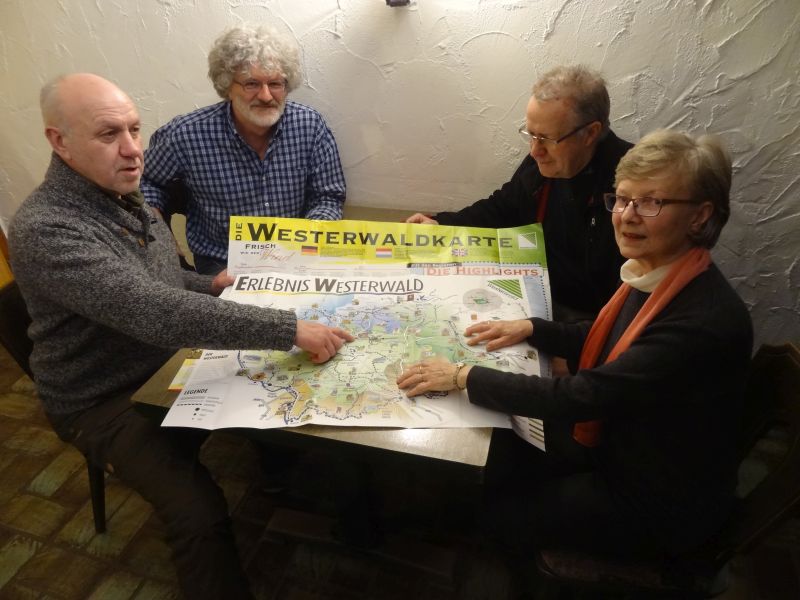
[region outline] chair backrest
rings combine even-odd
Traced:
[[[163,216],[167,224],[171,226],[171,219],[174,214],[186,215],[188,210],[188,206],[192,199],[192,193],[183,180],[179,179],[172,179],[166,185],[164,189],[166,193],[166,204]]]
[[[542,550],[537,556],[537,566],[544,575],[553,580],[595,590],[632,593],[637,597],[648,597],[655,592],[661,597],[711,597],[719,592],[717,575],[734,554],[747,552],[784,519],[800,507],[800,351],[792,343],[779,346],[762,346],[751,362],[745,394],[744,433],[739,444],[743,465],[752,458],[752,452],[766,438],[773,449],[779,446],[780,452],[762,452],[771,458],[769,471],[744,493],[734,514],[719,533],[697,550],[667,561],[617,559],[565,551]]]
[[[29,377],[34,378],[29,365],[29,358],[34,345],[27,334],[27,328],[31,321],[23,298],[15,280],[0,289],[0,342]]]
[[[714,564],[722,565],[736,554],[748,551],[785,518],[800,506],[800,352],[795,345],[788,343],[780,346],[763,345],[752,360],[747,383],[744,413],[744,433],[741,446],[743,465],[748,463],[759,443],[768,440],[772,447],[779,446],[779,452],[773,452],[766,473],[741,499],[734,515],[726,527],[700,551]]]
[[[185,219],[188,212],[189,205],[192,201],[193,196],[191,191],[183,180],[175,178],[169,181],[164,188],[166,195],[166,201],[163,213],[163,218],[177,240],[182,240],[177,243],[181,249],[179,252],[179,259],[182,268],[190,271],[194,270],[193,262],[191,263],[187,261],[187,255],[192,256],[186,245],[181,246],[181,241],[185,243]],[[184,218],[176,220],[172,218],[177,214]]]

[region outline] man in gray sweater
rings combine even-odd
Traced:
[[[326,362],[352,335],[341,329],[298,320],[293,312],[237,304],[214,297],[233,280],[224,272],[214,278],[180,269],[173,236],[162,219],[144,204],[138,189],[143,160],[138,111],[129,97],[111,82],[92,74],[73,74],[58,78],[42,88],[41,101],[46,136],[54,151],[44,182],[21,206],[12,223],[9,238],[12,266],[32,319],[29,334],[34,344],[30,362],[44,410],[60,438],[74,445],[95,464],[104,466],[150,501],[165,526],[183,593],[189,598],[247,598],[251,595],[238,559],[224,497],[196,456],[203,436],[189,430],[165,430],[133,411],[129,397],[180,347],[277,349],[288,350],[294,345],[310,353],[313,362]]]

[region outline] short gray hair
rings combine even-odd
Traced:
[[[617,167],[615,186],[623,180],[640,181],[667,173],[684,178],[691,197],[696,200],[709,201],[713,207],[713,212],[700,231],[689,236],[694,245],[712,248],[716,243],[722,230],[730,215],[730,192],[732,176],[731,158],[717,137],[706,134],[695,138],[686,133],[660,129],[645,136],[622,158]]]
[[[42,87],[40,93],[40,109],[45,127],[54,126],[64,130],[66,126],[63,113],[58,88],[66,75],[59,75],[46,82]]]
[[[572,105],[578,121],[575,126],[594,121],[599,121],[602,126],[601,138],[605,136],[609,129],[610,100],[605,81],[599,73],[583,65],[559,66],[544,73],[533,86],[532,95],[540,102],[555,100],[563,100]]]
[[[281,71],[287,79],[287,92],[296,89],[302,81],[302,73],[298,46],[294,39],[267,25],[246,25],[234,26],[226,30],[215,40],[208,57],[208,75],[218,95],[224,99],[228,99],[228,92],[236,74],[246,71],[249,66],[258,66],[268,71]]]

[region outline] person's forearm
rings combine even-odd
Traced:
[[[527,340],[531,345],[548,354],[559,356],[576,361],[579,356],[585,339],[591,323],[566,324],[533,317],[533,335]]]

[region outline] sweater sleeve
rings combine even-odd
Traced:
[[[182,270],[181,276],[182,274],[184,285],[184,289],[200,293],[207,294],[211,294],[211,287],[214,277],[215,276],[199,274],[193,271],[187,270]]]
[[[182,288],[181,274],[159,264],[158,248],[152,247],[153,256],[142,262],[132,261],[120,248],[112,230],[100,228],[88,228],[80,223],[56,223],[54,217],[40,223],[34,228],[16,227],[15,246],[25,251],[15,254],[14,263],[23,292],[45,297],[48,304],[79,315],[88,321],[150,344],[167,348],[183,347],[202,347],[211,349],[266,348],[285,350],[292,347],[296,333],[296,318],[293,312],[243,305]],[[174,252],[172,239],[161,240],[160,253]],[[201,275],[192,280],[192,287],[205,285]]]
[[[577,364],[583,345],[592,323],[588,321],[570,324],[551,321],[539,318],[533,318],[533,335],[527,339],[531,345],[544,352],[551,355],[563,357],[571,363]]]

